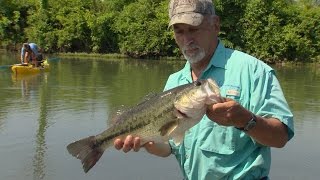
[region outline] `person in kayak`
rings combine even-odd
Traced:
[[[31,63],[32,64],[36,67],[38,67],[43,59],[42,53],[40,53],[39,49],[37,45],[38,44],[32,43],[24,43],[21,50],[21,64],[27,64]]]

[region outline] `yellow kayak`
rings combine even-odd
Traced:
[[[48,60],[44,60],[41,64],[42,65],[38,67],[34,67],[30,64],[25,65],[23,64],[16,64],[12,65],[11,70],[16,74],[36,74],[41,72],[45,72],[49,71],[49,65],[47,61]]]

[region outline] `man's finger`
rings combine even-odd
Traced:
[[[127,136],[124,142],[123,149],[123,150],[125,153],[131,150],[133,146],[133,138],[130,134],[129,136]]]
[[[208,107],[211,112],[217,113],[224,112],[230,108],[235,105],[235,101],[234,100],[229,98],[225,98],[226,101],[222,103],[218,103],[211,105],[211,108],[210,106]]]
[[[134,141],[133,145],[133,149],[136,153],[137,152],[139,151],[141,146],[140,143],[141,142],[139,137],[135,137],[133,143]]]
[[[114,142],[114,147],[118,150],[119,150],[123,147],[124,143],[121,139],[116,139]]]

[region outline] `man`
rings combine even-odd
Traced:
[[[226,97],[225,102],[208,106],[206,116],[186,133],[182,144],[178,146],[171,142],[167,145],[150,142],[143,145],[149,153],[164,157],[174,154],[179,163],[185,178],[191,180],[238,179],[268,179],[271,161],[270,147],[282,148],[294,136],[293,118],[273,69],[259,60],[247,54],[234,50],[226,48],[218,37],[220,26],[219,18],[216,14],[211,0],[171,0],[169,8],[170,22],[168,26],[173,28],[175,40],[187,61],[185,68],[169,76],[165,90],[200,79],[212,78],[216,80],[220,88],[222,96]],[[117,139],[114,143],[116,148],[127,152],[131,150],[138,151],[141,145],[139,137],[128,136],[124,139]]]
[[[27,64],[31,62],[37,67],[43,59],[42,55],[43,54],[39,53],[38,46],[34,43],[24,43],[21,49],[21,64]]]

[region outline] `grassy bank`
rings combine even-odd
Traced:
[[[133,58],[123,54],[108,54],[90,53],[57,53],[55,54],[50,54],[47,56],[57,56],[63,58],[76,58],[97,59],[135,59]],[[157,60],[184,60],[183,58],[171,57],[149,57],[144,59]]]

